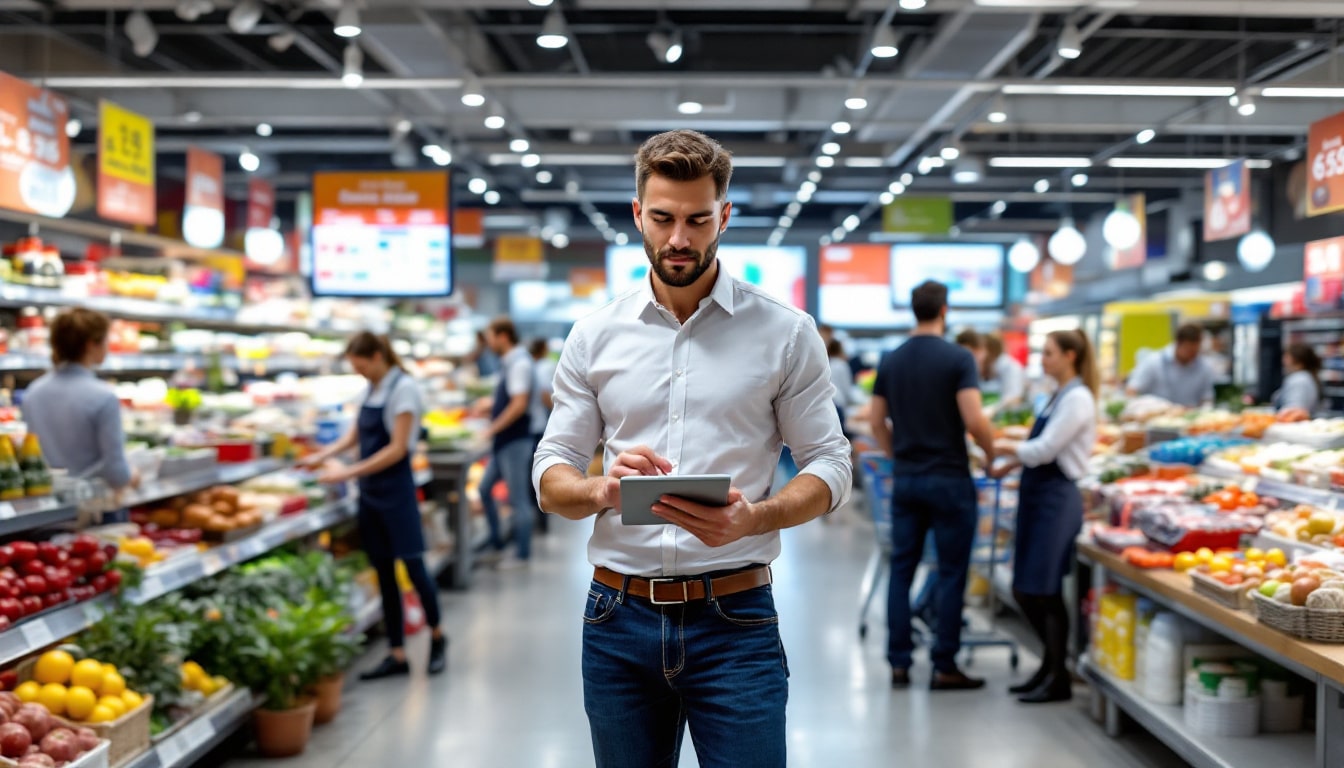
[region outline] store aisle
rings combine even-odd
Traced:
[[[985,649],[978,654],[972,671],[990,677],[990,688],[981,692],[932,694],[919,686],[927,680],[927,667],[917,668],[915,688],[896,693],[888,689],[881,612],[873,613],[879,625],[863,644],[855,631],[856,594],[869,546],[869,530],[847,509],[832,520],[785,533],[785,555],[776,565],[776,588],[792,673],[790,712],[790,767],[807,768],[931,765],[946,768],[1075,768],[1162,768],[1185,764],[1142,733],[1112,742],[1086,715],[1081,702],[1032,709],[1018,705],[1003,691],[1011,678],[1004,649]],[[588,526],[556,520],[537,551],[538,561],[530,572],[480,572],[471,592],[443,594],[451,641],[449,673],[430,684],[423,675],[426,635],[412,642],[416,671],[414,679],[358,685],[347,691],[347,707],[335,724],[318,729],[305,757],[283,763],[294,768],[363,768],[367,766],[461,766],[473,768],[579,768],[592,765],[579,673],[580,616],[590,572],[582,552]],[[270,761],[233,760],[229,768],[259,768],[278,764]],[[688,738],[682,768],[697,766]]]

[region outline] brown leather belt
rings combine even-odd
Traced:
[[[628,594],[645,599],[654,604],[682,604],[706,599],[704,578],[694,576],[647,579],[633,576],[628,578]],[[712,579],[710,583],[713,594],[718,598],[772,584],[772,577],[770,567],[763,565]],[[616,590],[627,588],[625,584],[627,577],[604,567],[595,568],[594,581]]]

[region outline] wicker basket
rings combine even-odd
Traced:
[[[108,756],[109,764],[113,768],[124,764],[148,749],[150,745],[150,729],[153,706],[153,695],[146,695],[142,704],[117,720],[104,723],[77,723],[58,717],[57,720],[71,727],[89,727],[101,738],[110,741]]]
[[[1192,581],[1193,591],[1223,606],[1237,610],[1246,610],[1251,608],[1252,600],[1249,594],[1251,590],[1250,586],[1245,584],[1233,586],[1223,584],[1199,572],[1191,570],[1190,573]]]
[[[1254,603],[1259,621],[1272,628],[1300,638],[1306,638],[1308,629],[1308,612],[1306,608],[1284,604],[1262,595],[1257,592],[1253,596]]]
[[[1344,610],[1329,610],[1309,608],[1307,612],[1307,638],[1313,641],[1327,643],[1344,643]]]

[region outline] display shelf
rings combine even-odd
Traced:
[[[150,353],[146,354],[111,354],[99,367],[101,373],[167,373],[190,369],[204,369],[212,363],[205,354]],[[318,373],[334,368],[333,360],[325,358],[313,358],[291,355],[283,355],[260,359],[243,359],[230,356],[223,357],[218,364],[224,369],[241,373],[263,376],[275,373],[291,372],[298,373]],[[15,372],[36,372],[51,369],[51,358],[42,355],[23,353],[0,354],[0,371]]]
[[[100,598],[94,600],[68,605],[22,621],[0,633],[0,666],[8,665],[54,644],[85,629],[102,617],[107,607],[111,605],[110,599]]]
[[[1336,507],[1344,509],[1344,494],[1249,475],[1227,468],[1214,465],[1204,464],[1197,469],[1197,474],[1217,479],[1237,481],[1242,484],[1243,490],[1253,490],[1261,496],[1270,496],[1297,504],[1305,504],[1322,507]]]
[[[0,537],[9,536],[35,529],[69,522],[76,519],[78,509],[73,505],[63,503],[53,495],[0,502]]]
[[[123,768],[180,768],[190,766],[246,724],[251,714],[261,704],[261,699],[248,690],[239,689],[212,708],[202,713],[166,739],[124,764]]]
[[[248,462],[229,464],[219,464],[209,469],[146,482],[134,491],[123,496],[119,503],[125,506],[139,506],[206,489],[218,485],[231,485],[284,469],[290,464],[280,459],[267,458]]]
[[[1313,734],[1268,734],[1244,738],[1208,737],[1194,733],[1185,726],[1182,706],[1155,704],[1142,697],[1131,682],[1121,680],[1098,668],[1085,657],[1080,661],[1079,669],[1083,677],[1107,698],[1195,768],[1241,768],[1246,766],[1295,765],[1313,765],[1316,761],[1316,746]]]

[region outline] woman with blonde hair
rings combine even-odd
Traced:
[[[1020,487],[1015,539],[1013,595],[1044,647],[1041,667],[1027,682],[1009,689],[1025,704],[1068,700],[1071,696],[1071,678],[1066,665],[1069,618],[1062,593],[1064,576],[1069,573],[1076,539],[1082,526],[1083,502],[1075,482],[1086,474],[1096,437],[1098,376],[1092,344],[1081,330],[1050,332],[1045,344],[1042,362],[1044,372],[1059,384],[1057,392],[1037,416],[1028,440],[1019,443],[1005,441],[995,446],[998,455],[1009,457],[1008,463],[996,466],[994,474],[1001,477],[1016,466],[1024,466]]]

